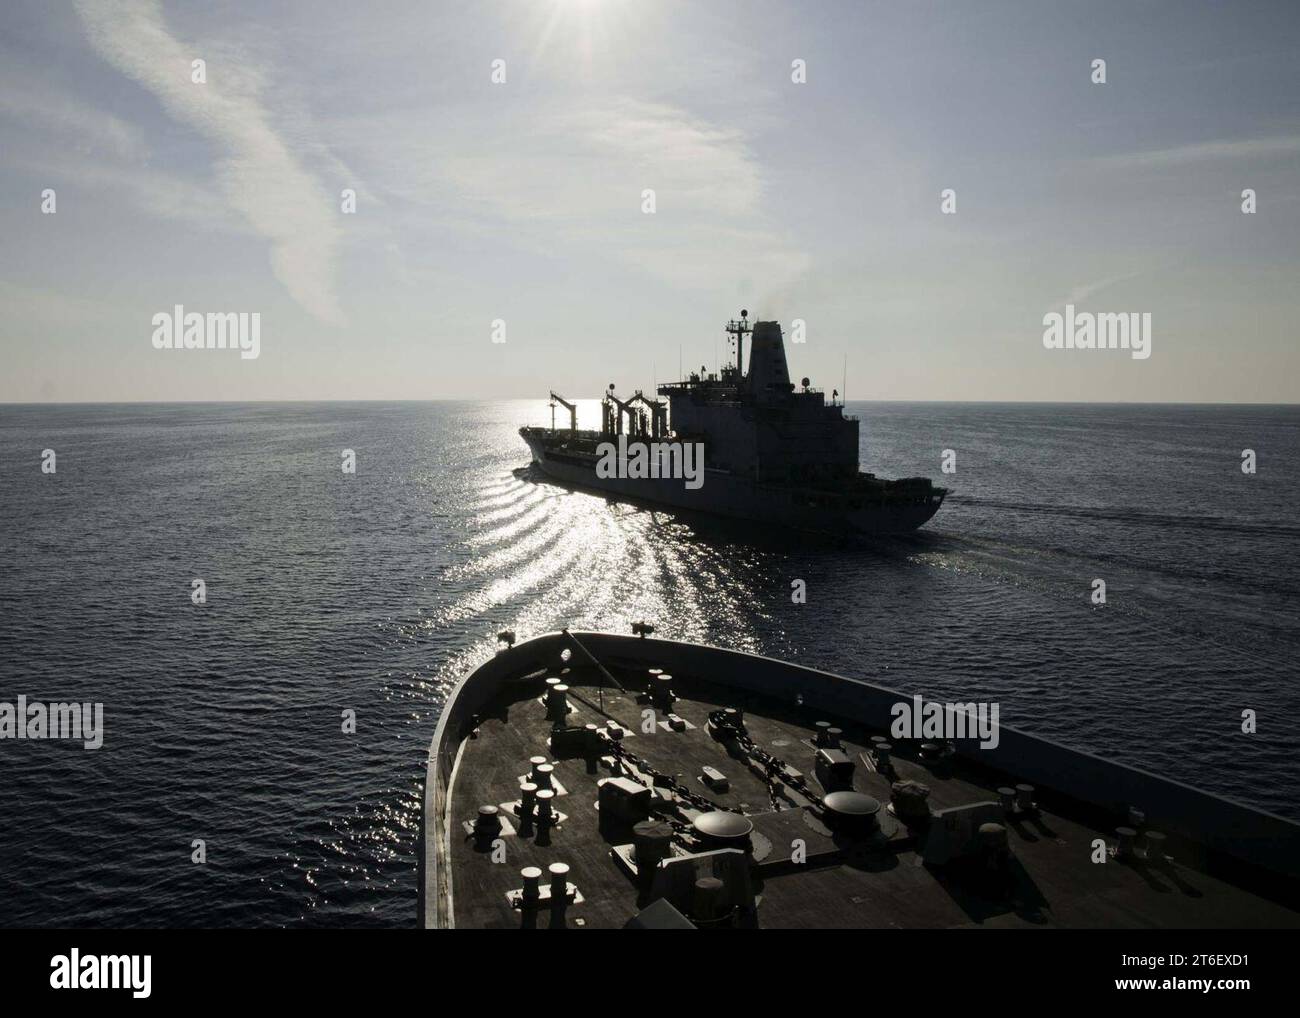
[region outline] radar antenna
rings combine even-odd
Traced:
[[[733,337],[736,344],[736,367],[738,376],[743,372],[743,337],[753,331],[747,320],[748,316],[748,309],[742,309],[740,320],[730,320],[726,326],[726,331]]]

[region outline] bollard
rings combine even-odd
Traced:
[[[537,808],[536,822],[539,827],[544,828],[550,826],[553,821],[552,803],[555,793],[550,789],[540,789],[536,792]]]
[[[570,868],[567,864],[559,862],[549,864],[551,903],[562,905],[568,901],[568,876]]]
[[[534,866],[522,868],[521,875],[523,883],[522,896],[522,903],[525,908],[535,907],[540,899],[540,885],[541,869]]]
[[[569,710],[567,702],[567,694],[570,688],[566,685],[561,683],[550,687],[547,696],[547,716],[554,725],[563,725],[567,719]]]
[[[693,915],[697,920],[708,921],[718,918],[720,913],[724,886],[723,881],[715,877],[703,877],[695,881],[694,888],[692,910]]]
[[[536,794],[539,786],[531,782],[526,782],[520,785],[521,794],[520,819],[525,823],[531,823],[533,819],[536,805]]]
[[[486,841],[490,841],[498,836],[504,828],[496,805],[481,805],[478,811],[478,815],[474,823],[473,828],[475,838]]]

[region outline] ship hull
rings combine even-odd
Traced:
[[[548,433],[538,429],[521,429],[521,434],[531,451],[535,465],[547,476],[565,485],[612,495],[631,501],[812,532],[868,536],[914,532],[933,517],[944,501],[942,491],[927,498],[908,501],[888,500],[875,503],[863,498],[861,506],[838,508],[833,506],[807,504],[816,493],[794,487],[764,483],[725,471],[705,468],[702,486],[689,489],[681,478],[607,478],[598,476],[593,458],[585,455],[567,455],[546,441]]]

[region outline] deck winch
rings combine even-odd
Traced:
[[[822,804],[822,816],[829,827],[836,832],[857,837],[869,836],[879,832],[878,814],[882,807],[878,800],[866,794],[848,790],[834,791],[824,797]]]
[[[710,712],[708,716],[708,731],[717,740],[724,743],[743,738],[747,736],[743,713],[737,708],[728,707]]]
[[[722,848],[739,848],[747,850],[750,846],[750,837],[753,831],[753,822],[744,816],[728,811],[716,810],[700,814],[692,822],[693,831],[707,849]]]

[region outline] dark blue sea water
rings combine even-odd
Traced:
[[[1300,766],[1295,753],[1300,707],[1300,408],[861,404],[863,466],[884,475],[938,475],[941,449],[957,451],[952,497],[923,533],[864,546],[729,530],[537,484],[513,472],[528,460],[516,427],[548,419],[537,402],[0,407],[0,699],[103,701],[106,742],[97,752],[64,742],[0,741],[0,925],[413,925],[418,817],[424,757],[446,689],[492,650],[498,629],[530,634],[570,625],[625,630],[634,618],[653,619],[661,634],[750,649],[940,697],[999,701],[1003,721],[1300,819]],[[1244,708],[1259,712],[1258,734],[1239,732]],[[808,604],[791,604],[791,579],[807,581]],[[1093,578],[1107,581],[1108,604],[1090,604]],[[1258,474],[1241,473],[1242,449],[1257,451]],[[207,605],[190,603],[192,579],[206,581]],[[340,471],[342,449],[357,451],[356,476]],[[41,474],[41,451],[56,450],[57,473]],[[357,734],[341,732],[342,711],[356,711]],[[207,863],[191,862],[193,839],[206,841]]]

